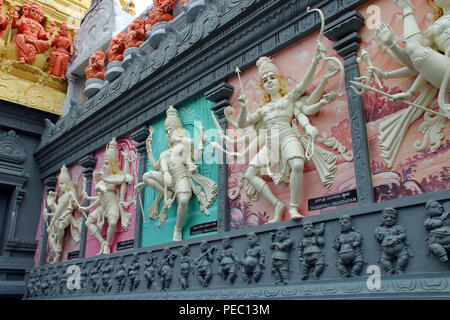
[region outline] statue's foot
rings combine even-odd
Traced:
[[[179,228],[175,226],[174,230],[173,241],[181,241],[182,239],[182,228]]]
[[[134,188],[136,192],[136,193],[140,193],[145,186],[145,183],[143,182],[139,183],[134,187]]]
[[[109,243],[105,241],[104,243],[103,254],[109,254],[110,252],[110,248]]]
[[[282,219],[282,217],[285,207],[282,201],[277,201],[274,206],[274,216],[270,221],[269,219],[268,223],[273,223],[280,222]]]
[[[297,221],[304,217],[304,216],[299,213],[296,207],[292,207],[289,209],[289,213],[290,215],[292,220]]]

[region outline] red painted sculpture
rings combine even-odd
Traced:
[[[16,45],[19,61],[21,63],[33,64],[37,54],[42,53],[49,49],[51,44],[48,42],[54,31],[53,29],[54,23],[52,23],[52,27],[49,34],[46,33],[40,22],[44,16],[44,12],[40,5],[35,2],[27,2],[22,7],[22,14],[19,19],[19,13],[20,7],[14,6],[15,10],[12,16],[12,28],[17,28],[17,34],[12,38]]]
[[[153,0],[153,8],[146,13],[148,18],[145,24],[145,30],[147,33],[150,32],[153,26],[154,25],[159,22],[167,22],[173,20],[174,18],[170,13],[174,7],[178,0]]]
[[[89,59],[89,65],[85,68],[85,72],[86,80],[93,78],[96,78],[104,80],[105,78],[105,72],[103,71],[105,64],[105,54],[102,49],[100,49],[93,53]]]
[[[128,27],[128,35],[127,33],[125,48],[127,49],[131,47],[139,47],[144,42],[146,34],[145,29],[145,20],[141,17],[137,17]]]
[[[5,16],[0,15],[0,38],[2,38],[2,33],[7,27],[10,21],[8,16],[4,17]],[[2,8],[3,2],[3,0],[0,0],[0,13]]]
[[[49,60],[49,66],[48,73],[60,78],[64,80],[67,67],[69,61],[74,52],[74,48],[72,40],[68,37],[68,25],[65,23],[63,23],[60,28],[57,35],[56,35],[51,44],[51,46],[56,48],[51,54]]]
[[[127,35],[123,31],[119,33],[111,40],[110,45],[106,52],[106,57],[108,58],[108,62],[117,61],[123,61],[123,53],[125,49],[125,44],[127,37]]]

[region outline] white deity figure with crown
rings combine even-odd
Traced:
[[[382,23],[377,26],[375,37],[378,45],[383,52],[403,66],[395,70],[386,72],[372,65],[365,50],[361,52],[361,58],[368,62],[368,76],[358,78],[351,82],[355,91],[360,94],[364,94],[368,90],[384,95],[396,103],[406,103],[409,107],[398,112],[388,119],[381,122],[378,128],[380,135],[378,139],[381,151],[381,156],[387,164],[391,167],[402,145],[403,140],[408,129],[420,116],[424,115],[424,122],[419,126],[419,131],[424,134],[424,140],[415,142],[413,147],[417,151],[423,151],[430,144],[430,151],[434,152],[441,146],[441,142],[444,138],[442,131],[450,115],[450,0],[426,0],[433,14],[433,22],[425,31],[421,31],[415,17],[416,10],[410,0],[393,0],[403,13],[403,36],[404,48],[395,42],[396,37],[391,27]],[[380,79],[409,78],[415,79],[408,90],[392,95],[384,91]],[[372,87],[369,83],[370,76],[377,80],[379,88]],[[439,109],[434,111],[436,104]]]
[[[205,215],[209,215],[208,208],[212,205],[216,198],[218,190],[216,183],[210,179],[201,175],[195,162],[200,160],[202,156],[204,147],[202,146],[206,138],[201,132],[198,147],[194,149],[194,140],[186,136],[186,132],[175,108],[171,105],[166,112],[165,129],[169,142],[169,148],[161,153],[158,161],[154,158],[152,150],[154,128],[150,126],[149,131],[150,133],[146,141],[148,158],[151,166],[154,170],[147,171],[143,176],[143,181],[135,187],[138,193],[147,185],[159,193],[157,195],[148,211],[149,218],[157,219],[158,215],[159,203],[163,198],[163,206],[161,212],[159,212],[159,225],[162,225],[167,217],[166,212],[171,206],[175,198],[178,205],[176,223],[174,228],[173,241],[182,241],[182,226],[188,210],[188,203],[194,193],[200,203],[200,209]]]
[[[262,142],[264,145],[250,161],[238,184],[238,190],[230,198],[235,197],[239,193],[245,179],[245,190],[250,199],[255,201],[261,195],[274,206],[274,216],[268,223],[281,222],[285,208],[285,204],[275,196],[263,176],[269,176],[276,186],[281,182],[289,183],[290,189],[289,215],[294,221],[304,217],[298,210],[302,184],[304,165],[307,160],[313,161],[316,167],[322,183],[327,187],[331,185],[336,169],[336,155],[315,144],[317,140],[334,148],[343,147],[335,138],[330,139],[319,136],[319,130],[311,124],[309,116],[316,114],[324,106],[336,99],[336,93],[332,91],[324,95],[324,90],[329,79],[341,72],[341,85],[343,65],[336,57],[326,57],[326,50],[320,40],[324,26],[323,13],[318,9],[308,10],[308,12],[318,11],[322,19],[322,26],[312,62],[301,82],[292,89],[287,87],[285,78],[269,57],[260,57],[256,63],[258,70],[260,88],[263,94],[263,104],[253,113],[249,112],[248,100],[242,88],[237,101],[241,109],[237,122],[232,121],[234,115],[231,107],[225,108],[225,115],[229,124],[236,128],[245,130],[245,137],[253,140],[247,148],[238,152],[229,152],[223,149],[216,143],[210,143],[213,148],[223,151],[229,155],[241,157],[249,153],[251,148]],[[310,94],[306,93],[314,78],[318,64],[322,60],[328,61],[327,67],[329,72],[322,78],[319,84]],[[224,134],[216,123],[220,138],[229,146],[246,139],[234,140]],[[304,129],[304,133],[299,130],[298,123]],[[250,133],[256,133],[257,137],[251,138]],[[346,151],[340,148],[341,153]],[[339,91],[339,96],[344,95]]]
[[[50,223],[47,225],[48,239],[49,246],[55,255],[51,263],[56,263],[61,261],[61,258],[63,246],[63,239],[67,229],[69,226],[73,242],[77,243],[80,241],[81,219],[76,219],[74,215],[79,206],[80,198],[78,194],[78,188],[77,184],[72,182],[68,168],[64,164],[60,171],[57,182],[59,190],[59,199],[57,191],[49,191],[46,201],[46,206],[49,212],[43,213],[46,219],[49,215],[51,219]]]
[[[84,196],[87,200],[94,201],[87,207],[81,207],[81,211],[88,212],[95,207],[95,210],[89,214],[86,220],[86,226],[90,232],[99,242],[101,246],[97,255],[110,253],[112,240],[115,233],[120,217],[122,229],[126,232],[130,226],[131,218],[131,214],[127,211],[133,200],[127,202],[126,200],[128,185],[132,183],[133,179],[130,169],[130,162],[132,158],[127,150],[122,153],[124,160],[123,168],[124,172],[120,171],[119,153],[118,144],[114,137],[106,147],[102,167],[102,171],[94,171],[93,175],[94,181],[94,189],[98,196],[89,196],[84,192]],[[106,219],[108,225],[106,235],[106,240],[102,235],[102,230]]]

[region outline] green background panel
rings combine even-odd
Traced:
[[[154,220],[149,218],[148,214],[148,210],[158,193],[146,185],[144,192],[144,197],[143,202],[145,217],[145,221],[142,228],[142,247],[171,242],[176,221],[177,202],[174,201],[171,208],[167,212],[167,218],[162,226],[158,227],[158,219]],[[217,141],[216,132],[210,109],[213,103],[206,100],[203,96],[189,102],[182,107],[178,109],[178,114],[185,129],[194,140],[197,148],[199,132],[199,126],[203,126],[205,135],[213,141]],[[190,235],[190,228],[195,225],[203,223],[217,220],[217,199],[208,209],[210,216],[205,216],[200,207],[197,197],[193,194],[190,200],[186,217],[183,223],[183,239],[186,239],[213,234],[217,232],[206,233],[195,235]],[[202,161],[197,163],[198,170],[200,174],[211,179],[217,183],[218,177],[217,153],[212,154],[212,149],[206,141]],[[165,114],[151,124],[154,128],[153,139],[153,154],[156,160],[158,160],[161,152],[168,148],[168,140],[166,136],[164,122],[166,118]],[[146,171],[153,170],[147,158],[146,165]],[[162,199],[159,205],[159,210],[161,210],[163,201]]]

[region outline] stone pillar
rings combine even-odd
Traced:
[[[138,143],[136,146],[140,158],[139,162],[138,181],[142,179],[143,174],[145,173],[146,161],[146,140],[149,134],[148,127],[142,127],[138,129],[138,130],[131,134],[131,138]],[[135,206],[136,208],[135,227],[134,244],[134,248],[140,248],[142,240],[142,226],[143,222],[142,215],[146,213],[142,211],[145,209],[141,207],[141,203],[139,200],[139,195],[138,193]]]
[[[83,173],[86,180],[86,188],[85,190],[88,195],[91,195],[92,183],[93,172],[96,165],[97,159],[91,154],[86,156],[79,160],[79,164],[84,168]],[[84,258],[85,254],[87,234],[87,229],[85,224],[86,220],[86,216],[83,215],[82,222],[80,238],[79,258]],[[87,207],[90,203],[90,200],[85,200],[83,206]]]
[[[338,19],[328,24],[325,29],[324,35],[335,43],[332,47],[344,58],[345,76],[345,81],[348,103],[354,159],[357,197],[359,205],[373,203],[374,199],[369,149],[364,110],[363,99],[351,89],[349,81],[360,76],[359,66],[357,60],[357,53],[360,47],[359,43],[361,38],[358,32],[365,24],[364,17],[356,11],[352,11],[345,14]]]
[[[218,165],[218,187],[219,189],[217,198],[218,204],[218,232],[222,232],[229,231],[230,225],[228,207],[228,175],[225,152],[223,155],[222,163]],[[206,99],[215,103],[211,108],[222,129],[223,129],[226,134],[227,122],[224,113],[225,107],[229,106],[231,102],[227,99],[233,94],[234,87],[226,82],[222,82],[206,92],[205,97]]]
[[[63,108],[62,113],[62,117],[69,113],[69,112],[71,105],[70,101],[73,100],[79,103],[80,103],[82,90],[83,88],[83,78],[78,76],[74,74],[69,74],[67,75],[68,85],[66,97],[63,102],[62,105]]]
[[[51,222],[49,221],[49,217],[46,218],[44,217],[45,222],[44,227],[44,231],[42,237],[41,251],[40,253],[39,264],[40,266],[44,265],[45,259],[45,255],[47,246],[48,236],[47,229],[47,225]],[[57,182],[57,180],[56,176],[49,176],[51,177],[47,177],[44,181],[44,185],[47,187],[47,193],[50,191],[55,191]],[[44,210],[46,210],[46,208],[44,205]]]

